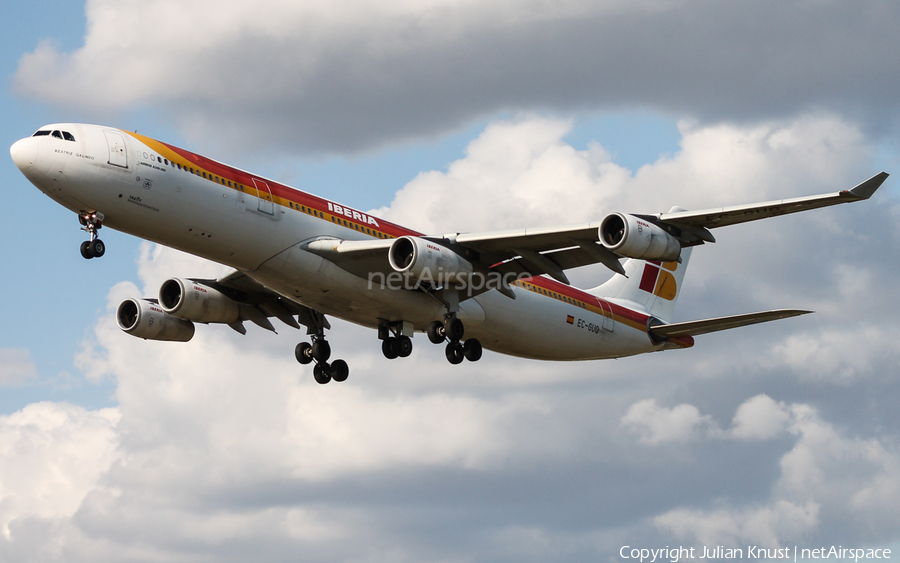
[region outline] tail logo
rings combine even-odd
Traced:
[[[672,274],[677,268],[679,264],[675,261],[662,263],[657,261],[649,262],[645,262],[645,264],[639,288],[669,301],[673,300],[677,294],[677,282]]]

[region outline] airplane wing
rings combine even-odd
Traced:
[[[307,326],[309,332],[314,330],[314,324],[319,323],[327,329],[331,328],[326,318],[315,311],[286,298],[274,291],[267,288],[243,272],[235,270],[227,275],[215,280],[205,279],[190,279],[218,290],[239,304],[240,308],[240,320],[228,325],[241,334],[245,334],[246,330],[243,326],[243,321],[250,321],[265,329],[276,332],[269,318],[273,317],[294,328],[299,329],[301,324]]]
[[[649,332],[653,335],[660,338],[667,338],[687,336],[694,336],[771,321],[793,317],[811,313],[813,311],[794,309],[782,309],[723,317],[694,321],[657,325],[650,327]]]
[[[675,225],[709,229],[737,224],[782,215],[845,203],[850,203],[868,199],[889,176],[886,172],[881,172],[851,189],[835,193],[772,201],[748,205],[736,206],[695,211],[687,211],[658,214],[653,217],[658,221]]]
[[[484,270],[535,276],[544,274],[569,285],[565,270],[600,262],[620,275],[625,273],[619,259],[628,255],[617,253],[601,244],[601,221],[572,225],[487,232],[461,233],[421,237],[453,250]],[[828,206],[868,199],[889,175],[882,172],[855,187],[841,192],[699,211],[674,211],[652,215],[633,215],[663,230],[683,248],[715,241],[710,229]],[[308,243],[308,249],[334,262],[341,267],[362,277],[374,272],[391,273],[387,255],[394,240],[345,241],[338,239],[323,239]]]
[[[480,233],[468,233],[421,237],[458,251],[462,255],[477,257],[477,261],[486,268],[501,272],[523,273],[533,275],[547,274],[563,283],[569,283],[564,270],[600,262],[617,272],[624,274],[624,270],[618,261],[619,257],[598,243],[598,230],[600,223],[596,223]],[[327,238],[310,241],[305,248],[334,262],[344,269],[363,277],[372,272],[389,273],[393,271],[388,262],[387,253],[394,241],[390,239],[357,241]]]
[[[563,270],[601,262],[614,271],[624,275],[619,255],[600,244],[599,228],[603,222],[593,222],[585,224],[544,228],[445,235],[444,239],[475,251],[494,264],[493,268],[505,272],[525,272],[533,275],[547,274],[563,283],[569,283]],[[662,227],[684,247],[716,241],[709,229],[829,206],[868,199],[888,177],[888,173],[882,172],[851,189],[835,193],[818,195],[746,205],[695,211],[680,211],[651,215],[635,215]]]

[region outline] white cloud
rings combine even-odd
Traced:
[[[677,509],[654,518],[654,522],[658,527],[669,530],[680,538],[692,538],[699,544],[710,546],[740,547],[756,545],[767,548],[775,548],[782,547],[793,538],[803,537],[813,531],[818,523],[819,506],[811,502],[804,505],[800,505],[780,499],[767,507],[731,510],[725,509],[710,511],[701,511],[685,509]]]
[[[712,4],[700,0],[639,2],[570,0],[566,2],[527,1],[477,2],[466,0],[363,2],[271,1],[263,9],[240,2],[152,0],[90,0],[86,3],[87,31],[82,48],[61,53],[47,40],[22,57],[13,83],[21,96],[101,114],[148,106],[196,138],[259,150],[348,152],[414,137],[430,137],[503,110],[563,110],[632,107],[718,120],[779,118],[816,107],[869,117],[873,124],[890,127],[898,112],[889,80],[900,50],[890,24],[897,16],[897,7],[888,0],[872,1],[865,10],[846,11],[841,4],[817,3],[813,19],[805,6],[744,1]],[[772,140],[790,144],[794,138],[784,137]]]
[[[886,522],[895,522],[900,514],[900,453],[894,444],[877,439],[848,436],[823,420],[815,409],[805,404],[784,405],[760,394],[741,404],[735,416],[731,436],[740,440],[774,437],[784,428],[797,437],[794,446],[780,458],[780,476],[772,486],[770,499],[760,506],[728,506],[711,510],[673,509],[653,518],[656,525],[682,538],[690,538],[707,545],[736,545],[757,544],[768,547],[780,547],[802,538],[810,538],[825,521],[830,529],[862,524],[873,535],[894,533]],[[767,415],[775,420],[761,420],[756,417]]]
[[[37,377],[37,369],[31,357],[30,349],[20,349],[0,348],[0,386],[10,386],[19,385],[27,381]]]
[[[752,398],[740,405],[732,421],[731,435],[736,438],[749,440],[756,439],[770,439],[785,431],[790,418],[790,414],[783,402],[776,402],[767,395],[762,394]]]
[[[793,121],[744,126],[722,124],[704,128],[684,121],[679,126],[683,136],[679,153],[646,165],[635,173],[615,164],[601,145],[594,143],[587,150],[578,151],[563,140],[571,128],[571,121],[528,115],[511,120],[494,122],[467,147],[465,157],[450,164],[446,172],[431,171],[421,174],[399,191],[391,205],[378,211],[384,218],[404,223],[430,234],[476,230],[520,228],[526,225],[569,224],[599,219],[609,211],[662,212],[675,205],[698,209],[810,194],[826,186],[840,186],[841,190],[858,177],[857,167],[871,151],[856,127],[832,115],[811,115]]]
[[[656,399],[647,399],[633,404],[622,418],[622,424],[631,428],[641,434],[641,443],[656,444],[664,442],[684,442],[695,436],[704,429],[716,433],[717,429],[713,426],[710,416],[700,414],[698,409],[692,405],[686,404],[681,404],[671,409],[658,406]]]
[[[88,493],[95,488],[116,457],[118,438],[116,427],[119,417],[119,410],[110,408],[91,412],[70,404],[41,402],[32,404],[14,414],[0,417],[0,532],[9,539],[11,523],[21,519],[71,517],[77,510]]]
[[[896,354],[896,342],[899,335],[896,327],[888,323],[877,326],[866,322],[864,326],[853,327],[846,325],[839,327],[827,326],[814,331],[809,331],[791,335],[783,342],[775,346],[773,351],[778,361],[789,366],[798,373],[815,380],[832,380],[838,382],[849,382],[870,376],[873,372],[873,363],[890,365],[895,369],[900,368],[900,360]]]

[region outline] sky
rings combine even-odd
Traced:
[[[216,276],[223,267],[115,232],[101,231],[108,251],[101,260],[84,261],[76,248],[85,237],[74,216],[38,192],[6,158],[0,172],[8,203],[0,264],[0,561],[169,562],[320,561],[385,562],[622,561],[621,547],[716,546],[893,548],[900,555],[900,361],[897,281],[900,273],[900,196],[894,176],[867,202],[716,230],[717,243],[695,249],[674,321],[789,307],[815,310],[814,315],[698,337],[694,348],[610,361],[540,362],[486,353],[480,362],[452,366],[419,334],[411,358],[384,360],[374,331],[332,320],[331,347],[351,365],[348,382],[321,386],[292,357],[300,332],[200,327],[190,344],[145,342],[119,332],[112,314],[122,299],[152,295],[168,276]],[[49,122],[83,120],[137,131],[430,233],[578,223],[613,212],[662,212],[676,205],[696,209],[845,190],[880,171],[900,172],[899,6],[889,1],[533,0],[380,2],[89,0],[85,3],[45,0],[9,6],[0,29],[2,136],[7,146]],[[570,278],[581,287],[599,285],[611,274],[598,265],[573,271]]]

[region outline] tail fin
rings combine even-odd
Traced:
[[[665,321],[672,321],[677,300],[680,293],[685,272],[687,268],[692,248],[682,249],[680,262],[664,262],[629,259],[624,262],[625,276],[617,274],[605,283],[589,291],[589,293],[605,298],[630,301],[632,306],[636,306],[651,315]]]

